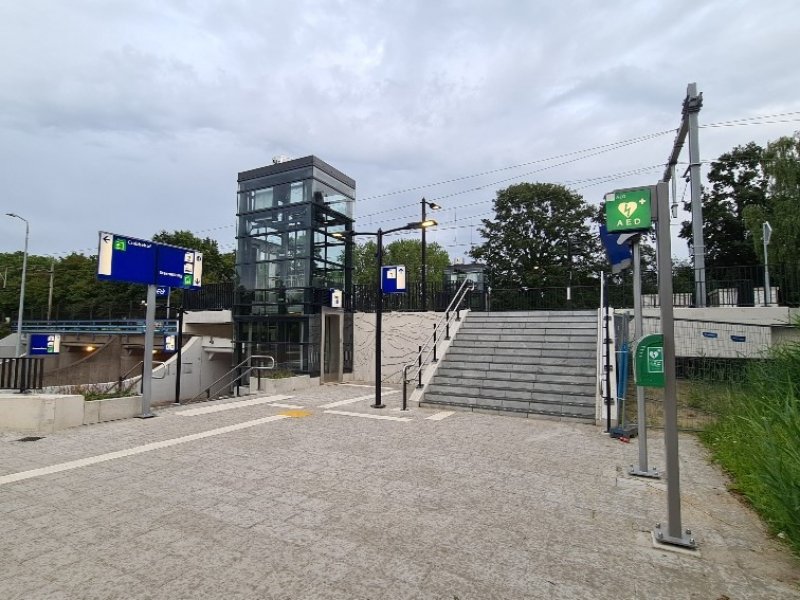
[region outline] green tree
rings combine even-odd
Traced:
[[[762,167],[768,181],[767,202],[763,205],[751,205],[745,209],[745,222],[752,235],[752,241],[756,254],[763,259],[762,223],[768,220],[773,230],[769,246],[770,262],[795,266],[800,264],[800,189],[800,132],[792,136],[784,136],[768,144],[763,154]]]
[[[172,245],[203,252],[203,283],[213,283],[230,282],[235,280],[235,256],[233,252],[224,254],[219,251],[218,241],[208,238],[200,238],[189,231],[181,230],[170,233],[163,230],[153,236],[153,241],[165,244]]]
[[[751,230],[745,223],[745,211],[750,207],[764,207],[767,201],[767,179],[762,164],[764,149],[753,141],[744,146],[738,146],[713,161],[707,177],[710,187],[705,188],[702,195],[703,217],[703,232],[705,247],[706,265],[710,267],[758,265],[760,260],[755,250]],[[679,236],[687,240],[689,247],[693,246],[692,226],[690,221],[683,221]],[[684,202],[684,210],[691,211],[691,201]]]
[[[469,252],[475,260],[485,263],[493,286],[517,286],[543,287],[566,284],[571,274],[575,284],[588,277],[597,269],[600,254],[599,239],[590,232],[590,223],[596,211],[580,196],[562,185],[541,183],[521,183],[498,191],[494,204],[495,218],[482,220],[483,225],[479,230],[486,241]]]
[[[399,239],[384,246],[383,265],[404,265],[410,281],[417,282],[421,281],[421,239]],[[374,284],[377,276],[377,245],[374,240],[370,240],[365,243],[355,245],[353,251],[353,281],[359,285]],[[450,258],[446,250],[437,243],[433,242],[426,245],[426,262],[428,283],[443,282],[444,269],[450,265]]]

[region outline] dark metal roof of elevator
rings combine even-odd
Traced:
[[[312,155],[269,165],[246,171],[239,172],[237,181],[240,182],[276,174],[306,167],[315,167],[340,181],[351,188],[355,188],[355,180],[349,177],[337,169],[315,156]]]

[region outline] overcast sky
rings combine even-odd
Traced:
[[[795,0],[646,1],[380,0],[2,0],[0,14],[0,206],[31,221],[30,252],[37,255],[96,254],[98,229],[147,239],[160,230],[187,229],[217,239],[223,252],[234,249],[236,173],[270,163],[274,155],[299,157],[314,153],[357,181],[356,228],[394,227],[418,218],[422,195],[447,208],[436,215],[441,227],[427,238],[443,245],[455,259],[479,241],[479,218],[489,216],[496,190],[521,181],[565,182],[595,205],[610,189],[656,183],[669,156],[688,82],[696,82],[705,96],[700,125],[800,111],[800,4]],[[700,130],[701,159],[711,160],[735,146],[754,140],[762,144],[800,128],[799,114]],[[0,253],[22,249],[25,224],[4,216],[0,221]],[[645,141],[602,152],[562,155],[661,132]],[[674,255],[685,255],[686,248],[676,244]]]

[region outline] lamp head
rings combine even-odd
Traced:
[[[438,221],[431,219],[429,219],[422,222],[415,224],[418,228],[422,229],[426,229],[430,227],[433,227],[438,225]]]
[[[435,210],[440,210],[442,207],[436,203],[434,202],[428,202],[426,201],[427,204],[430,209]]]

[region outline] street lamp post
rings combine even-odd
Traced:
[[[426,256],[426,227],[421,227],[421,304],[423,312],[427,310],[427,279]],[[423,197],[421,200],[421,222],[424,223],[427,221],[426,208],[429,207],[433,210],[438,210],[442,207],[434,202],[429,202]]]
[[[381,358],[382,350],[382,325],[383,303],[382,275],[383,257],[383,235],[406,230],[420,229],[424,230],[438,224],[433,220],[425,220],[418,222],[413,222],[401,227],[391,229],[384,231],[380,228],[375,232],[352,232],[348,234],[339,232],[331,234],[336,238],[343,239],[356,236],[375,236],[377,247],[376,253],[377,273],[376,307],[375,370],[375,402],[370,407],[380,409],[385,408],[382,399],[381,381],[382,377],[382,362]]]
[[[15,352],[16,357],[20,357],[21,348],[22,326],[24,307],[25,286],[26,280],[27,261],[29,232],[29,224],[28,220],[14,213],[6,213],[7,216],[19,219],[25,222],[25,237],[21,278],[21,282],[17,323],[17,334]]]

